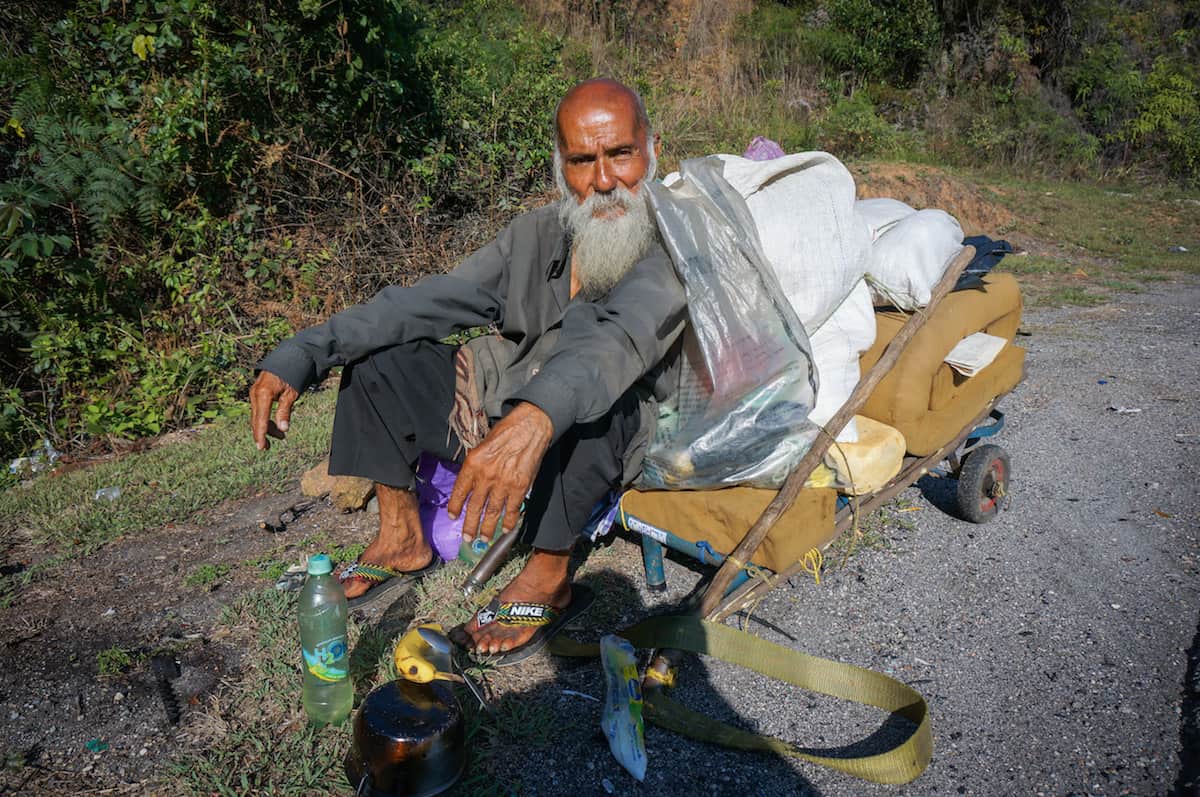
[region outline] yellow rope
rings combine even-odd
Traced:
[[[733,563],[740,570],[745,570],[751,578],[759,580],[763,585],[763,589],[750,606],[746,608],[742,621],[742,630],[745,630],[750,619],[767,593],[774,585],[775,574],[765,568],[760,567],[752,563],[745,563],[730,554],[725,560]]]
[[[623,504],[624,498],[629,494],[626,492],[622,492],[621,496],[618,500],[618,511],[621,523],[624,528],[628,530],[629,529],[626,512],[625,512]]]
[[[823,427],[818,427],[819,431],[831,440],[831,445],[837,448],[845,465],[846,472],[845,476],[849,484],[850,493],[849,498],[850,509],[852,514],[852,525],[850,530],[853,536],[850,544],[847,548],[842,557],[839,567],[844,567],[851,553],[861,537],[858,489],[853,477],[849,459],[838,440]],[[811,572],[808,568],[807,553],[804,564],[806,571]]]
[[[821,573],[823,565],[823,554],[819,549],[814,547],[805,554],[802,560],[802,566],[805,572],[813,576],[815,584],[820,585],[821,581]]]

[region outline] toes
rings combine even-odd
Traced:
[[[474,636],[474,643],[476,652],[486,655],[494,655],[496,652],[495,641],[490,633],[483,631]]]

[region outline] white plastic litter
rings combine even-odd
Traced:
[[[873,243],[867,271],[875,303],[879,305],[891,304],[909,312],[929,304],[932,290],[953,258],[962,247],[963,232],[957,220],[942,210],[925,209],[903,217],[880,235]]]
[[[718,155],[724,164],[723,176],[744,198],[757,227],[764,254],[772,266],[781,287],[806,330],[815,330],[834,312],[866,271],[871,242],[870,231],[855,210],[855,184],[852,176],[840,161],[826,152],[798,153],[767,161],[753,161],[730,155]]]
[[[866,225],[870,232],[873,242],[902,219],[918,211],[901,201],[891,198],[872,198],[855,202],[855,212]]]
[[[44,438],[40,449],[35,450],[27,456],[17,458],[11,461],[8,467],[10,474],[25,476],[34,475],[53,468],[61,457],[61,453],[55,449],[49,439]]]
[[[648,762],[644,743],[643,706],[636,654],[631,644],[623,638],[610,634],[601,638],[601,661],[606,683],[606,699],[603,707],[601,723],[613,754],[621,765],[640,782],[644,779]]]
[[[860,280],[850,294],[825,322],[810,336],[814,365],[817,371],[819,383],[815,406],[810,413],[809,419],[823,427],[849,398],[861,377],[859,358],[873,343],[876,335],[876,322],[870,291],[865,282]],[[858,442],[857,424],[852,420],[835,435],[838,442]]]

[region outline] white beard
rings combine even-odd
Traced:
[[[579,296],[586,301],[595,301],[605,297],[637,261],[642,258],[657,237],[657,228],[650,210],[644,187],[646,181],[653,178],[656,164],[652,154],[646,176],[638,185],[637,194],[620,185],[608,194],[594,193],[580,204],[562,176],[561,163],[556,151],[555,177],[562,195],[559,205],[559,219],[572,238],[572,268],[580,283]],[[616,208],[624,210],[620,215],[605,215]]]

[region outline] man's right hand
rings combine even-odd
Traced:
[[[258,450],[266,450],[270,448],[268,437],[283,439],[288,429],[292,407],[299,393],[274,373],[262,370],[250,390],[252,432]],[[271,413],[276,400],[279,404],[271,420]]]

